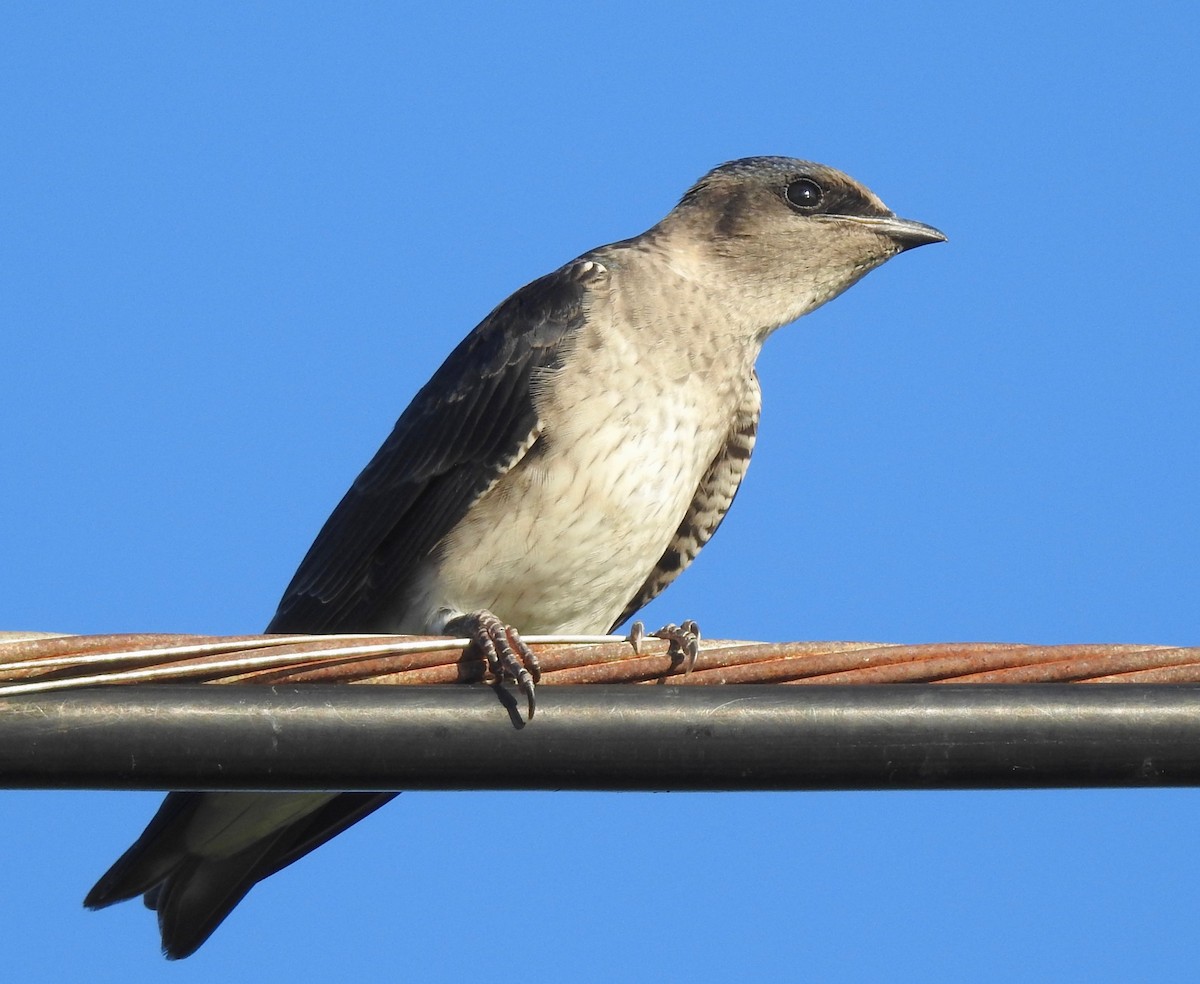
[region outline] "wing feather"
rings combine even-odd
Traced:
[[[587,292],[605,268],[590,261],[577,261],[524,287],[498,307],[457,347],[407,408],[378,452],[350,488],[317,537],[285,593],[267,632],[361,632],[379,628],[423,561],[477,499],[528,452],[539,426],[531,383],[535,374],[555,369],[561,362],[564,345],[584,324]]]

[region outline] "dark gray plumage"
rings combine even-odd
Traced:
[[[900,251],[945,239],[936,229],[895,217],[869,190],[838,171],[810,162],[768,156],[735,161],[706,174],[659,224],[636,238],[595,249],[513,294],[468,335],[419,393],[326,523],[287,589],[267,632],[291,633],[468,631],[482,644],[516,649],[506,668],[523,674],[519,639],[508,625],[532,632],[603,632],[620,625],[673,581],[712,536],[733,500],[752,453],[761,403],[754,362],[769,333],[815,308]],[[142,894],[158,913],[164,951],[172,959],[193,953],[254,884],[302,856],[386,802],[393,794],[171,793],[140,838],[97,883],[84,902],[94,909]]]

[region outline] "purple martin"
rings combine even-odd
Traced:
[[[667,587],[691,562],[720,525],[744,476],[754,444],[761,404],[755,362],[766,336],[838,295],[874,268],[907,249],[946,238],[929,225],[899,218],[866,187],[829,166],[781,157],[755,157],[723,164],[705,175],[656,226],[636,237],[594,249],[515,292],[468,334],[406,408],[392,432],[329,518],[293,578],[266,632],[452,634],[471,638],[498,673],[517,680],[532,700],[536,663],[514,627],[529,633],[602,633],[620,625]],[[157,915],[166,956],[182,958],[198,948],[255,884],[309,852],[387,802],[395,793],[189,793],[171,792],[144,832],[89,892],[84,905],[95,909],[141,895]]]

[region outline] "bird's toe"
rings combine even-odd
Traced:
[[[445,631],[471,639],[471,647],[482,655],[490,671],[496,678],[513,680],[526,697],[528,718],[532,718],[536,709],[535,684],[540,678],[540,666],[536,655],[523,640],[516,629],[506,624],[489,611],[482,610],[463,615],[448,622]]]
[[[664,640],[669,643],[668,655],[683,661],[685,665],[685,674],[690,673],[694,667],[698,657],[701,634],[698,624],[693,620],[685,620],[681,625],[669,624],[648,635],[652,637]],[[630,642],[633,643],[632,632]]]

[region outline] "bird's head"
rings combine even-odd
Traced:
[[[670,249],[687,250],[694,260],[693,266],[737,297],[745,315],[763,335],[797,318],[841,293],[872,269],[901,252],[920,245],[944,241],[946,237],[932,226],[897,217],[876,195],[848,175],[821,164],[781,157],[754,157],[730,162],[713,169],[692,187],[658,227]]]

